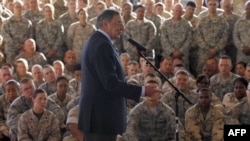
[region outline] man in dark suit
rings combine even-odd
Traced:
[[[125,76],[119,57],[112,40],[119,39],[121,34],[124,30],[124,26],[119,12],[112,10],[106,10],[97,17],[97,26],[98,30],[90,37],[84,47],[81,58],[82,78],[79,116],[79,121],[78,125],[79,129],[83,131],[85,141],[116,141],[116,134],[121,134],[125,131],[126,125],[126,98],[133,99],[139,101],[140,96],[152,96],[153,94],[161,91],[154,87],[147,86],[143,87],[138,86],[128,85],[125,80]]]

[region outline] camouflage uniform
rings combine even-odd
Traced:
[[[66,46],[66,41],[68,28],[71,24],[78,21],[77,13],[75,13],[75,16],[71,18],[69,12],[67,12],[63,14],[58,18],[60,20],[63,25],[64,29],[64,35],[63,39],[64,41],[63,48],[64,46],[64,51],[65,53],[68,49],[67,44]]]
[[[73,87],[74,91],[75,89],[76,95],[79,95],[80,93],[79,89],[80,91],[81,81],[76,81],[76,79],[74,78],[70,80],[69,83],[70,86]]]
[[[40,119],[37,118],[32,109],[29,110],[23,113],[18,121],[18,134],[17,136],[19,141],[24,140],[31,140],[42,141],[46,140],[47,141],[60,141],[61,139],[59,124],[59,121],[55,115],[51,112],[45,109]]]
[[[91,19],[99,15],[96,13],[95,7],[96,6],[92,5],[88,7],[87,6],[88,19]]]
[[[5,95],[1,95],[0,98],[0,139],[2,139],[3,135],[8,137],[9,135],[8,136],[9,132],[9,128],[6,122],[7,119],[7,115],[10,105],[11,104],[7,98],[8,97],[4,94]]]
[[[126,103],[127,115],[129,115],[130,111],[139,103],[147,99],[144,97],[140,97],[140,99],[141,100],[137,101],[130,99],[126,99]]]
[[[67,31],[69,26],[73,23],[74,23],[78,21],[77,12],[73,18],[69,16],[71,15],[67,12],[63,14],[59,17],[59,19],[63,25],[64,27],[65,35],[67,35]]]
[[[123,135],[125,140],[128,141],[150,141],[148,140],[157,141],[174,140],[175,138],[176,127],[175,118],[175,114],[173,110],[167,105],[162,102],[159,101],[159,102],[156,107],[152,108],[154,109],[148,108],[146,101],[144,101],[135,106],[131,111],[128,116],[128,119],[127,128],[124,134]],[[181,123],[180,125],[179,123],[179,140],[184,141],[185,139],[185,132],[184,128]]]
[[[60,21],[56,20],[50,21],[52,22],[48,24],[45,19],[39,22],[36,27],[36,41],[38,46],[39,52],[42,52],[47,58],[48,63],[51,63],[57,59],[62,59],[63,55],[62,44],[63,46],[63,35],[64,29],[62,24]],[[47,54],[50,49],[51,49],[55,50],[56,54],[51,58],[49,58],[48,59]]]
[[[182,18],[190,22],[193,28],[196,28],[197,27],[200,20],[200,18],[198,16],[194,15],[193,16],[191,20],[186,19],[184,15],[183,14]]]
[[[191,46],[192,36],[192,31],[191,24],[187,21],[183,19],[177,22],[175,22],[171,19],[168,19],[162,24],[161,29],[161,37],[162,55],[165,56],[170,56],[175,50],[179,50],[183,55],[185,62],[186,67],[188,68],[189,63],[188,59],[190,46]]]
[[[6,95],[7,94],[4,94],[0,96],[0,111],[1,109],[0,115],[0,119],[1,119],[0,123],[5,123],[7,118],[8,109],[9,109],[11,103],[9,101]]]
[[[74,75],[74,70],[70,70],[67,66],[66,63],[65,66],[63,76],[64,76],[69,80],[73,79]]]
[[[15,139],[17,134],[18,121],[21,115],[25,112],[33,107],[33,105],[32,101],[28,101],[24,96],[20,96],[14,100],[10,106],[7,116],[7,123],[10,128],[10,137],[13,139]],[[55,103],[54,101],[49,98],[48,97],[46,106],[45,108],[49,110],[55,114],[58,119],[60,123],[60,126],[64,126],[63,123],[65,120],[65,116],[63,111],[60,107],[60,106]]]
[[[31,10],[26,11],[23,15],[23,17],[24,17],[30,20],[31,21],[33,26],[35,27],[38,22],[44,18],[44,14],[43,11],[39,10],[41,11],[37,12],[36,13]]]
[[[25,18],[23,18],[19,21],[20,20],[16,20],[12,15],[12,17],[4,22],[1,29],[2,33],[1,33],[5,42],[5,47],[4,52],[6,56],[6,60],[11,63],[13,63],[14,59],[21,49],[21,48],[25,41],[26,40],[30,38],[34,38],[33,26],[32,25],[31,21]]]
[[[233,8],[234,12],[235,12],[240,15],[242,15],[245,11],[245,5],[246,1],[244,0],[234,0],[233,3]]]
[[[222,102],[225,107],[226,112],[227,112],[233,108],[236,104],[246,100],[248,98],[246,97],[245,97],[240,100],[237,99],[234,92],[230,93],[228,93],[223,97],[223,101]]]
[[[67,111],[69,112],[72,108],[79,104],[79,102],[80,96],[78,96],[72,99],[70,100],[72,101],[69,101],[66,107]]]
[[[145,18],[141,21],[137,20],[131,20],[126,24],[125,33],[128,34],[128,35],[139,43],[147,48],[147,51],[148,55],[152,56],[152,49],[154,46],[154,42],[156,37],[157,31],[157,30],[153,22]],[[134,53],[136,49],[134,46],[127,41],[123,44],[125,45],[125,49],[129,54],[131,58],[131,60],[138,60]]]
[[[167,11],[163,11],[163,15],[162,13],[161,17],[163,20],[164,22],[167,18],[168,19],[173,17],[172,13]]]
[[[55,2],[53,5],[55,10],[54,14],[54,18],[57,19],[58,19],[58,17],[66,12],[67,12],[68,8],[65,6],[64,5],[62,6],[59,5]]]
[[[194,12],[195,15],[197,16],[202,12],[208,9],[206,8],[208,7],[202,6],[201,10],[199,10],[196,8]]]
[[[96,29],[92,24],[88,23],[84,26],[79,22],[75,22],[70,25],[68,29],[66,42],[67,44],[68,49],[72,49],[75,52],[76,56],[77,62],[80,62],[81,55],[82,49],[85,43],[89,37]]]
[[[185,124],[186,130],[186,141],[223,141],[223,137],[224,121],[224,116],[222,112],[212,105],[211,104],[208,112],[204,118],[204,115],[200,112],[199,105],[200,104],[195,104],[194,106],[190,107],[187,111],[185,115],[185,120],[186,126]]]
[[[226,16],[222,13],[223,14],[218,15],[224,17],[228,23],[229,25],[228,38],[227,43],[225,49],[225,53],[232,59],[232,63],[235,64],[236,62],[237,49],[233,42],[233,34],[234,26],[237,21],[240,17],[240,16],[234,13],[232,13],[232,15],[230,17]]]
[[[158,73],[157,72],[157,76],[161,79],[162,84],[164,84],[167,80],[164,79],[167,78],[168,80],[173,77],[174,77],[174,76],[173,72],[169,72],[168,74],[164,74],[164,71],[163,73],[160,69],[159,71],[165,76],[165,78]]]
[[[185,113],[187,110],[189,108],[197,102],[198,97],[196,93],[190,90],[185,90],[187,91],[183,91],[183,93],[186,97],[187,98],[189,99],[192,104],[189,104],[182,96],[178,96],[178,116],[180,120],[179,119],[179,124],[181,121],[182,125],[185,125]],[[177,91],[173,90],[172,91],[164,93],[161,98],[162,101],[167,104],[173,109],[176,111],[176,104],[175,106],[176,102],[175,97],[176,92]]]
[[[0,84],[0,95],[6,94],[5,93],[5,87],[4,89],[3,84]]]
[[[47,64],[47,59],[44,54],[40,52],[36,52],[34,56],[31,58],[27,58],[24,52],[21,53],[15,57],[15,61],[16,60],[20,58],[23,58],[27,60],[28,62],[29,70],[31,70],[32,66],[36,64],[41,64],[39,65],[43,66]]]
[[[198,73],[196,69],[198,60],[197,61],[197,57],[198,47],[196,41],[197,28],[198,24],[200,20],[199,16],[193,15],[192,19],[188,20],[183,14],[182,18],[190,22],[192,26],[192,38],[190,47],[189,52],[188,61],[190,62],[189,65],[189,70],[193,75],[197,75]]]
[[[126,19],[124,15],[121,15],[122,19],[123,20],[125,25],[126,25],[128,21],[133,20],[137,19],[136,18],[136,14],[131,13],[129,19]]]
[[[67,118],[66,124],[68,125],[70,123],[78,124],[78,117],[79,113],[78,115],[79,107],[79,105],[78,105],[74,107],[69,111]],[[67,136],[63,138],[63,141],[78,141],[74,136],[73,138],[72,134],[69,136]]]
[[[230,122],[225,123],[228,124],[233,124],[233,125],[237,124],[250,125],[250,108],[248,100],[245,100],[235,105],[234,110],[229,112],[229,115],[231,119]]]
[[[139,74],[135,74],[130,77],[128,81],[131,79],[132,79],[136,80],[139,84],[140,85],[142,86],[143,84],[143,79],[144,81],[143,74],[144,73],[137,73]]]
[[[145,15],[145,18],[153,22],[156,28],[157,32],[155,40],[152,48],[155,50],[155,54],[158,55],[160,55],[161,50],[160,35],[160,27],[163,22],[163,20],[159,15],[153,14],[149,16]]]
[[[117,49],[119,53],[120,54],[126,52],[125,48],[125,44],[124,39],[125,41],[124,37],[124,33],[122,33],[121,37],[119,39],[115,40],[114,39],[114,44]],[[122,17],[122,21],[123,20],[125,25],[126,25],[128,21],[133,20],[137,19],[136,18],[132,13],[129,19],[125,19],[123,15]],[[93,18],[92,18],[90,22],[95,25],[96,25],[97,17]]]
[[[227,42],[228,36],[228,24],[226,20],[223,17],[217,16],[215,20],[213,20],[208,16],[205,17],[201,19],[199,24],[197,30],[196,42],[199,47],[198,54],[198,58],[197,72],[201,72],[202,66],[205,61],[209,56],[208,55],[208,49],[212,49],[210,48],[216,49],[217,52],[215,56],[217,59],[220,55],[224,54],[224,48]]]
[[[230,76],[225,80],[221,80],[220,74],[219,73],[215,75],[210,78],[210,87],[213,93],[222,101],[225,94],[229,93],[234,91],[233,82],[235,79],[239,77],[239,76],[233,73],[230,73]]]
[[[96,26],[97,21],[97,17],[93,17],[95,18],[91,18],[89,21],[89,23],[90,23],[95,26]]]
[[[48,96],[49,96],[56,92],[56,88],[55,87],[51,85],[46,82],[45,82],[38,87],[38,88],[43,89],[46,91]],[[74,89],[70,86],[67,92],[69,95],[75,95],[76,91],[75,93]]]
[[[73,107],[69,112],[67,116],[67,119],[66,124],[73,123],[77,123],[78,125],[78,117],[79,105],[77,105]]]
[[[35,86],[35,88],[37,88],[46,81],[44,79],[40,82],[36,81],[33,79]]]
[[[57,93],[55,93],[51,95],[48,97],[55,101],[55,103],[57,103],[61,108],[64,112],[65,118],[66,120],[67,116],[67,112],[68,113],[66,109],[66,107],[69,102],[72,98],[70,95],[66,94],[66,96],[62,102],[59,98],[58,99]]]
[[[249,62],[250,58],[250,56],[249,55],[245,55],[242,51],[242,47],[245,46],[246,46],[250,47],[250,43],[249,36],[250,36],[249,27],[250,25],[249,20],[245,19],[241,19],[239,20],[235,23],[235,27],[233,33],[233,39],[234,43],[237,48],[237,62],[239,61],[243,61],[247,63]]]

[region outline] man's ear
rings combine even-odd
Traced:
[[[102,27],[107,27],[108,21],[109,20],[104,19],[102,25]]]

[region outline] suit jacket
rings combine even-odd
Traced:
[[[112,43],[104,34],[97,30],[88,40],[85,45],[82,52],[81,62],[82,74],[81,93],[79,107],[80,105],[79,114],[79,121],[78,125],[79,129],[85,132],[93,133],[106,134],[120,134],[125,131],[126,123],[126,98],[134,99],[138,101],[140,97],[142,88],[137,86],[128,85],[125,80],[125,74],[121,65],[118,53]]]

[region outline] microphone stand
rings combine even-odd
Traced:
[[[180,140],[179,139],[179,119],[178,115],[179,117],[178,111],[179,113],[178,108],[179,108],[178,105],[178,98],[179,96],[183,97],[191,106],[192,103],[178,88],[164,76],[164,74],[163,74],[147,59],[140,49],[137,48],[137,51],[139,55],[140,56],[145,59],[148,64],[153,67],[155,71],[159,73],[159,75],[165,79],[176,92],[175,93],[175,98],[176,104],[175,102],[176,110],[175,108],[176,116],[176,141]]]

